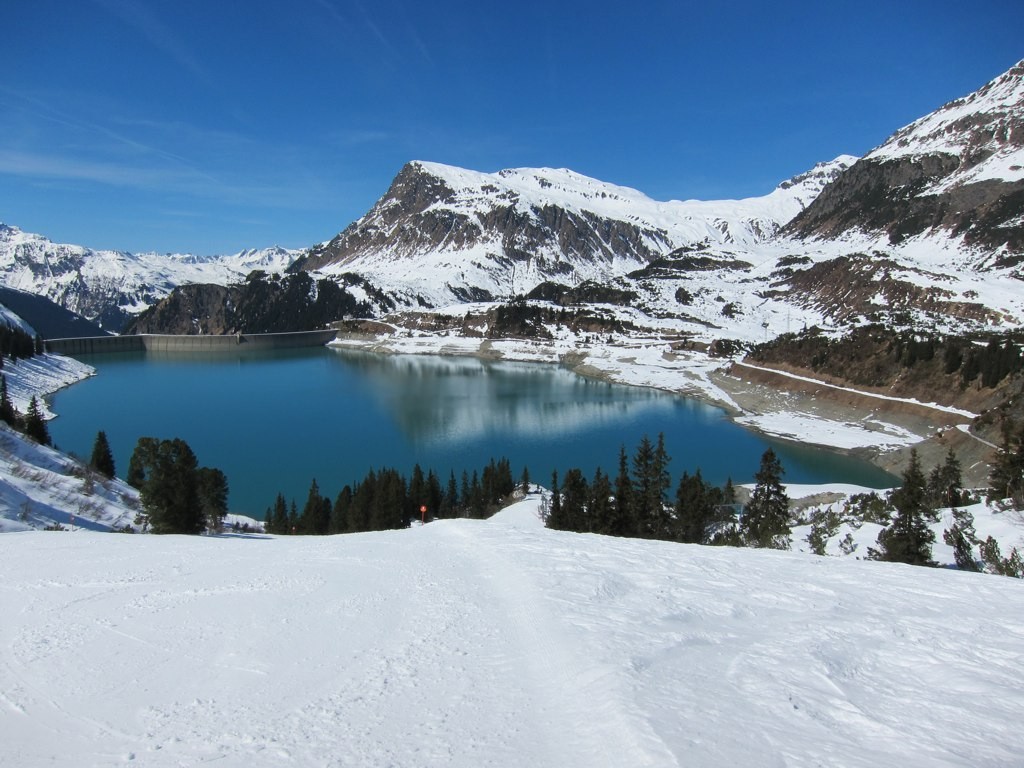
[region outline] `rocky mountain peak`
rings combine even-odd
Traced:
[[[1024,258],[1024,61],[974,92],[949,103],[901,129],[845,172],[787,226],[786,232],[800,237],[833,238],[849,233],[887,236],[891,245],[912,238],[954,239],[980,254],[997,254],[986,266],[1013,266]]]

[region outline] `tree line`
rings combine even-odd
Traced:
[[[745,505],[738,504],[731,481],[719,489],[703,480],[699,469],[692,475],[684,472],[670,500],[669,459],[661,434],[656,443],[644,436],[630,459],[621,447],[616,478],[611,478],[598,468],[589,484],[579,469],[569,469],[561,479],[553,473],[551,498],[545,509],[546,525],[553,529],[704,544],[789,549],[793,525],[802,523],[790,513],[789,500],[781,480],[785,470],[771,447],[763,453],[751,495]],[[943,532],[944,541],[954,548],[955,561],[961,569],[1024,577],[1024,559],[1015,548],[1004,558],[994,537],[981,541],[975,534],[972,515],[959,507],[972,502],[972,497],[963,487],[960,463],[951,448],[943,462],[926,475],[915,449],[897,487],[883,500],[873,493],[869,499],[855,499],[846,508],[860,506],[860,520],[882,523],[876,547],[868,550],[869,559],[933,566],[932,551],[940,509],[951,508],[954,524]],[[1019,506],[1024,506],[1024,428],[1012,435],[1009,429],[993,470],[989,498],[1004,499],[1015,495]],[[824,555],[824,542],[838,527],[840,521],[835,513],[818,513],[811,515],[812,528],[807,540],[813,551]]]
[[[623,445],[620,449],[617,474],[613,478],[598,467],[589,483],[578,468],[568,469],[560,479],[556,471],[552,478],[552,494],[545,511],[547,526],[552,529],[701,544],[725,544],[787,549],[790,535],[788,499],[781,481],[784,470],[775,452],[770,448],[763,454],[750,500],[740,508],[731,479],[721,488],[704,480],[698,468],[693,474],[683,473],[670,500],[671,478],[668,467],[671,460],[662,435],[655,441],[644,435],[630,458]]]
[[[408,478],[393,468],[371,469],[362,480],[352,485],[345,485],[333,500],[322,492],[316,480],[312,482],[301,511],[294,500],[288,501],[280,492],[265,514],[264,527],[267,533],[282,535],[326,535],[406,528],[412,520],[430,520],[463,517],[483,519],[495,513],[517,487],[507,458],[492,460],[480,471],[462,472],[461,483],[452,470],[444,484],[432,469],[425,472],[417,463]],[[520,483],[529,485],[529,472],[524,469]]]

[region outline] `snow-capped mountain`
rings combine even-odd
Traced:
[[[1024,297],[1019,289],[1024,251],[1024,61],[985,86],[902,129],[862,159],[844,155],[783,183],[766,196],[730,201],[655,201],[637,190],[606,183],[563,169],[516,169],[484,173],[423,161],[409,162],[370,211],[328,242],[315,246],[291,264],[290,273],[312,272],[313,287],[303,306],[318,300],[323,310],[306,314],[328,322],[367,308],[375,316],[397,309],[442,309],[467,302],[504,300],[519,296],[570,303],[615,303],[640,313],[630,324],[671,325],[670,333],[709,343],[724,338],[752,342],[811,325],[839,328],[868,321],[963,332],[1024,326]],[[96,251],[54,244],[8,227],[0,230],[0,281],[45,295],[90,317],[136,313],[182,283],[236,283],[253,267],[273,271],[289,263],[295,252],[250,252],[212,259]],[[163,303],[144,325],[151,332],[213,332],[243,322],[233,293],[193,286],[187,300]],[[338,300],[319,301],[325,279],[342,289]],[[269,329],[300,330],[295,312],[272,314],[296,326]],[[270,293],[298,290],[293,282],[265,286]]]
[[[890,246],[912,238],[924,238],[935,244],[950,242],[979,269],[1015,265],[1024,260],[1024,60],[1015,66],[970,95],[954,101],[903,128],[851,167],[788,226],[786,231],[803,238],[833,239],[851,235],[884,235]]]
[[[111,330],[119,330],[127,318],[138,313],[170,293],[176,286],[189,283],[214,283],[224,285],[241,280],[254,269],[279,272],[285,270],[301,252],[275,247],[259,250],[248,250],[229,256],[199,257],[190,255],[146,253],[136,254],[121,251],[95,250],[77,245],[57,244],[40,235],[22,232],[18,227],[0,224],[0,284],[46,297],[63,307],[90,319]]]
[[[856,160],[844,155],[784,183],[767,196],[734,201],[655,201],[635,189],[608,184],[565,169],[512,169],[487,174],[419,160],[405,165],[386,193],[369,212],[328,243],[315,247],[292,267],[332,275],[354,272],[405,297],[410,304],[441,305],[464,299],[488,299],[526,293],[548,279],[572,285],[585,281],[604,281],[644,267],[681,249],[717,247],[743,251],[766,241],[816,197],[825,186]]]

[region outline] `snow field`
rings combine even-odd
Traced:
[[[20,766],[193,765],[216,760],[218,765],[687,766],[753,765],[932,766],[1019,764],[1019,713],[1024,702],[1024,588],[1018,580],[785,553],[711,548],[553,532],[540,527],[535,496],[487,521],[444,521],[404,531],[322,538],[105,536],[96,534],[26,533],[0,537],[0,648],[0,736],[6,763]]]

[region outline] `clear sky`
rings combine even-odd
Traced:
[[[0,220],[57,240],[102,248],[215,254],[275,244],[299,248],[330,238],[370,208],[405,162],[419,158],[488,172],[510,167],[566,167],[603,180],[636,188],[657,199],[720,199],[767,194],[778,182],[843,153],[862,155],[908,122],[982,85],[1024,58],[1024,1],[940,0],[778,2],[542,0],[432,0],[0,0],[4,33],[0,51]]]

